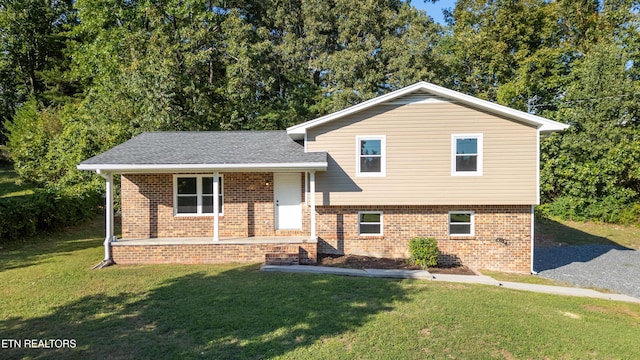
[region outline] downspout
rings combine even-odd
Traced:
[[[113,176],[111,172],[103,173],[99,168],[95,172],[106,180],[105,193],[105,228],[104,253],[105,255],[103,261],[94,267],[94,269],[100,269],[114,264],[111,249],[111,243],[114,238],[114,223],[113,200]]]
[[[531,205],[531,249],[530,253],[531,259],[530,258],[531,268],[531,274],[534,275],[538,275],[538,274],[534,269],[534,260],[535,238],[535,216],[534,209],[535,205]]]
[[[541,153],[540,144],[540,129],[538,128],[536,135],[536,200],[535,204],[540,204],[540,151]],[[535,205],[531,205],[531,243],[530,260],[531,274],[535,275],[539,274],[534,270],[535,234],[535,213],[534,211]]]
[[[219,242],[219,214],[220,210],[219,203],[219,172],[215,171],[213,175],[213,217],[213,242]]]
[[[315,171],[309,171],[310,181],[309,197],[310,203],[310,241],[317,241],[316,224],[316,205],[315,194],[316,190],[315,177]]]

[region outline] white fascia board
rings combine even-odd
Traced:
[[[468,95],[429,83],[423,82],[422,84],[424,89],[430,92],[455,101],[469,105],[516,120],[522,121],[529,124],[536,126],[540,132],[545,132],[560,131],[568,128],[569,125],[551,120],[495,103],[484,100]]]
[[[311,170],[322,171],[326,171],[328,165],[327,162],[315,163],[267,163],[245,164],[177,164],[173,165],[165,164],[146,164],[142,165],[124,164],[81,164],[77,166],[77,170],[85,170],[102,172],[125,173],[148,173],[171,172],[208,172],[215,171],[240,172],[244,171],[251,172],[256,172],[263,171],[267,172],[288,171],[306,171]]]
[[[539,133],[547,133],[564,130],[570,127],[570,125],[546,119],[543,119],[548,123],[546,123],[538,128]]]
[[[518,120],[537,127],[539,132],[547,132],[560,131],[569,127],[569,125],[561,123],[491,102],[426,82],[420,82],[372,99],[346,109],[329,114],[322,117],[299,124],[288,128],[287,132],[292,138],[296,139],[300,138],[306,134],[307,129],[324,124],[331,121],[369,108],[419,90],[423,90],[438,96],[454,101],[468,105],[513,119]]]

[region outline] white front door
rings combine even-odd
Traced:
[[[274,189],[275,215],[276,229],[280,230],[289,229],[302,229],[301,188],[301,180],[300,173],[276,173],[274,176]]]

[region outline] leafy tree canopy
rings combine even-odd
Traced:
[[[594,218],[609,221],[634,221],[640,214],[640,187],[638,117],[640,35],[639,0],[458,0],[443,27],[404,0],[333,0],[314,2],[295,0],[78,0],[72,1],[0,0],[0,128],[21,178],[42,186],[65,187],[91,182],[91,175],[75,171],[77,162],[148,130],[183,130],[280,129],[343,108],[421,80],[437,83],[484,99],[572,124],[571,130],[542,139],[541,189],[547,212],[579,218]]]

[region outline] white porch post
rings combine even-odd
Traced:
[[[315,171],[311,171],[310,174],[309,192],[310,208],[310,240],[317,240],[316,229],[316,210],[315,201],[316,203],[315,196]]]
[[[213,241],[215,242],[219,241],[219,182],[219,172],[215,171],[213,175],[213,220],[214,218],[213,227]]]
[[[106,234],[104,242],[104,251],[105,255],[104,260],[108,261],[112,259],[110,244],[114,237],[114,217],[113,194],[113,173],[107,173],[105,174],[101,174],[106,180],[106,189],[105,193],[106,197],[105,205],[105,221],[106,219],[105,230]]]

